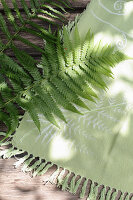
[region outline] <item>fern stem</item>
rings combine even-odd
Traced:
[[[37,81],[33,84],[28,87],[27,89],[22,92],[21,93],[21,94],[25,94],[31,89],[35,87],[33,86],[35,86],[42,83],[43,81],[49,79],[49,77],[44,78],[44,76],[41,80]],[[5,106],[16,99],[20,94],[19,92],[19,94],[18,94],[14,97],[12,99],[8,99],[10,100],[6,102],[3,104],[4,105],[0,107],[0,109],[4,108]],[[64,70],[61,71],[65,72],[65,68]],[[70,68],[70,67],[69,66],[69,68]]]
[[[13,40],[19,33],[21,30],[22,29],[25,27],[26,23],[24,24],[23,25],[20,29],[19,27],[19,29],[11,38],[7,43],[7,45],[6,43],[4,47],[0,52],[1,53],[2,53],[9,47]]]
[[[44,79],[37,81],[37,82],[30,86],[25,90],[22,92],[21,93],[21,94],[25,94],[36,85],[42,82],[43,81],[45,80]],[[8,101],[4,103],[4,105],[0,107],[0,109],[6,107],[4,106],[15,100],[20,94],[17,95]]]
[[[8,44],[3,45],[5,46],[0,50],[0,53],[2,53],[8,48],[9,48],[14,39],[16,39],[18,35],[20,37],[18,34],[24,29],[27,24],[31,24],[30,20],[28,20],[30,19],[26,20],[20,28],[18,28],[17,32],[13,35],[7,43]],[[50,34],[48,35],[48,32],[44,30],[42,30],[43,34],[43,35],[47,35],[45,36],[50,38],[48,39],[51,39],[55,42],[54,40],[56,40],[56,36],[55,38],[54,35],[51,34],[50,36]],[[38,37],[40,37],[42,36],[38,34]],[[42,52],[41,49],[38,49],[43,53],[43,49]],[[38,25],[35,26],[40,27]]]

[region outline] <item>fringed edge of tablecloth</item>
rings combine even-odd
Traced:
[[[86,178],[79,175],[73,174],[75,173],[68,170],[58,166],[54,163],[38,158],[38,159],[32,155],[27,153],[26,151],[20,150],[13,146],[11,141],[13,136],[10,136],[7,141],[1,143],[0,146],[5,146],[9,145],[8,148],[0,150],[0,156],[4,159],[8,159],[14,156],[17,160],[14,165],[17,169],[20,165],[23,172],[31,172],[32,176],[33,177],[45,174],[54,164],[57,168],[53,174],[48,178],[47,182],[49,182],[53,184],[56,184],[58,188],[59,187],[64,191],[68,191],[73,194],[76,194],[80,186],[81,188],[80,193],[80,197],[81,199],[86,197],[87,200],[113,200],[117,199],[122,200],[131,200],[133,197],[133,193],[122,192],[119,190],[112,188],[108,186],[101,185]],[[5,134],[0,132],[0,136],[1,135],[5,136]],[[17,158],[20,154],[22,158]]]

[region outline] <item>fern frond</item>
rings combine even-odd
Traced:
[[[36,93],[35,86],[40,85],[44,78],[46,79],[50,77],[51,73],[58,73],[59,68],[59,64],[57,56],[55,54],[56,50],[56,45],[52,45],[52,43],[56,44],[57,40],[56,34],[53,33],[37,23],[35,20],[42,17],[51,24],[53,19],[58,19],[65,23],[66,19],[62,11],[65,12],[64,5],[67,6],[70,1],[64,0],[66,1],[58,0],[56,2],[41,0],[30,0],[31,9],[28,6],[26,0],[20,0],[20,3],[25,15],[22,15],[17,0],[12,0],[13,9],[10,9],[6,0],[0,0],[3,7],[4,13],[0,13],[0,30],[3,34],[6,41],[0,38],[0,99],[0,120],[4,122],[8,127],[8,132],[12,133],[18,125],[19,119],[18,106],[28,111],[33,120],[38,128],[40,130],[40,124],[38,116],[38,108],[36,106],[34,97]],[[58,126],[53,114],[65,121],[64,115],[49,92],[47,92],[43,89],[43,96],[46,92],[46,99],[42,98],[40,104],[39,104],[41,109],[42,101],[44,106],[43,111],[47,119],[57,126]],[[43,54],[43,62],[42,66],[43,72],[42,74],[39,66],[34,58],[24,51],[20,50],[20,47],[17,46],[16,41],[19,41],[24,44],[28,46],[33,48]],[[48,42],[47,48],[45,50],[41,48],[21,35],[22,32],[28,34],[38,37]],[[15,57],[15,61],[10,57],[6,55],[6,50],[11,49]],[[7,24],[11,24],[12,28],[10,29]],[[41,13],[45,13],[45,16],[41,16]],[[6,120],[8,114],[10,120]],[[48,106],[48,99],[51,102]],[[43,65],[45,62],[45,66]],[[50,113],[48,112],[50,109]],[[3,114],[1,113],[6,112]]]
[[[14,8],[14,9],[16,13],[17,18],[19,19],[22,24],[24,24],[24,20],[21,14],[17,4],[16,0],[12,0],[12,1]]]
[[[8,86],[6,83],[6,87],[2,90],[1,91],[1,95],[3,99],[5,102],[9,100],[11,97],[12,99],[12,91]]]
[[[57,89],[58,90],[64,95],[66,99],[67,99],[71,102],[76,104],[77,105],[87,109],[88,107],[83,103],[85,102],[81,102],[83,101],[79,99],[74,90],[73,92],[69,87],[68,88],[63,79],[61,80],[58,76],[58,78],[53,77],[52,82],[56,87]]]
[[[39,1],[32,0],[31,2],[32,2],[37,9],[40,8],[40,4]]]
[[[63,44],[65,57],[67,65],[69,66],[73,65],[73,49],[71,40],[69,36],[68,32],[64,26],[63,31],[63,37],[64,35],[63,40]]]
[[[40,64],[41,68],[43,69],[44,75],[43,88],[39,86],[35,90],[37,94],[41,99],[46,104],[49,109],[49,113],[53,114],[64,120],[64,117],[62,118],[59,112],[60,108],[56,106],[61,106],[68,110],[79,114],[80,112],[75,108],[74,104],[84,108],[88,109],[84,102],[79,97],[85,98],[91,101],[95,102],[95,98],[97,98],[97,94],[96,89],[100,88],[104,89],[108,88],[104,80],[104,77],[112,77],[111,67],[115,65],[124,60],[127,59],[126,55],[118,52],[114,52],[114,48],[109,45],[103,47],[100,41],[98,44],[94,45],[94,35],[88,32],[85,40],[81,45],[77,28],[75,26],[75,38],[74,42],[71,41],[69,33],[65,27],[63,27],[63,38],[58,34],[57,44],[52,44],[46,43],[45,51],[46,53],[42,56],[42,60]],[[68,49],[64,49],[65,46]]]
[[[18,50],[14,45],[12,48],[16,57],[21,65],[28,71],[35,81],[38,80],[42,79],[41,78],[41,75],[37,67],[36,66],[36,61],[29,55],[22,50]]]
[[[55,54],[56,50],[55,45],[50,43],[48,43],[45,48],[45,56],[47,57],[50,67],[50,69],[51,73],[56,74],[57,74],[58,70],[58,65],[59,67],[58,62],[57,55]]]
[[[92,89],[82,77],[78,72],[72,69],[68,69],[70,70],[67,70],[66,74],[67,72],[67,74],[73,81],[80,89],[81,90],[85,92],[87,94],[92,94],[90,95],[97,98],[97,95],[96,94]]]
[[[6,110],[9,114],[10,124],[11,126],[10,131],[13,132],[15,131],[18,125],[19,121],[19,115],[18,110],[14,104],[12,103],[8,103],[6,106]]]
[[[71,76],[69,76],[65,73],[60,73],[60,75],[59,75],[61,79],[65,82],[68,87],[72,89],[71,90],[77,94],[81,97],[87,99],[91,101],[95,101],[94,100],[89,94],[90,93],[86,93],[82,88],[82,87],[79,86],[81,85],[77,85],[73,80]]]
[[[20,81],[10,80],[10,82],[13,88],[13,90],[16,94],[22,91],[23,91],[23,87],[21,82]]]
[[[50,93],[53,98],[55,99],[56,103],[63,107],[64,108],[73,112],[78,113],[76,114],[81,114],[81,112],[76,109],[73,104],[69,102],[67,98],[58,90],[57,89],[55,85],[50,82],[46,81],[45,84],[47,85],[47,89]]]
[[[58,15],[59,16],[63,17],[65,19],[64,13],[63,15],[60,11],[59,11],[55,9],[48,5],[43,5],[42,7],[46,8],[53,12],[53,13]],[[57,16],[57,18],[58,18],[58,17]],[[60,19],[60,18],[59,17],[59,19]],[[62,21],[62,20],[61,19],[61,21]]]
[[[26,0],[21,0],[21,3],[24,10],[28,18],[30,19],[31,15],[31,14],[26,2],[24,1]]]
[[[4,48],[3,43],[0,43],[0,47],[1,51],[0,56],[1,65],[0,90],[1,101],[0,102],[0,120],[3,116],[3,121],[9,128],[9,132],[15,130],[19,122],[19,115],[15,106],[16,104],[28,112],[38,129],[40,129],[39,113],[43,114],[46,118],[49,121],[56,126],[59,127],[55,117],[57,117],[66,122],[65,117],[61,109],[61,107],[78,114],[83,114],[80,112],[80,108],[89,109],[84,102],[82,98],[88,99],[90,101],[95,102],[95,98],[98,98],[98,92],[99,88],[105,90],[107,86],[104,79],[106,77],[112,77],[112,73],[111,68],[120,62],[129,58],[119,51],[115,52],[113,47],[110,45],[103,46],[99,41],[95,46],[94,39],[95,39],[93,33],[89,30],[84,41],[81,40],[78,30],[77,25],[75,25],[74,32],[74,40],[71,39],[71,30],[67,27],[63,27],[62,31],[58,31],[56,35],[52,34],[51,30],[45,30],[39,25],[31,20],[39,17],[40,13],[44,13],[48,16],[55,18],[63,17],[64,18],[62,14],[51,6],[60,3],[58,7],[62,8],[62,5],[68,5],[67,1],[59,0],[55,3],[48,0],[44,1],[34,0],[30,0],[31,10],[28,7],[25,0],[21,0],[21,4],[26,13],[27,19],[25,20],[22,16],[15,0],[13,0],[14,9],[15,9],[17,17],[22,24],[18,27],[16,22],[16,18],[12,15],[11,10],[7,8],[7,4],[2,0],[2,3],[6,14],[15,31],[15,35],[12,36],[2,15],[0,15],[0,23],[2,27],[1,29],[6,36],[8,43]],[[31,46],[42,53],[42,58],[39,64],[28,54],[17,47],[14,42],[16,39],[24,43],[29,46]],[[21,31],[27,32],[33,35],[35,35],[45,40],[45,46],[44,50],[21,36],[20,35]],[[3,52],[9,48],[12,49],[17,61],[16,63]],[[5,82],[8,77],[11,87]],[[9,120],[6,120],[7,113],[10,115]],[[42,8],[47,8],[49,11],[42,10]],[[1,115],[2,111],[5,111],[5,115]]]
[[[42,98],[41,100],[39,96],[35,96],[34,99],[34,100],[37,105],[38,110],[39,108],[40,113],[41,113],[45,116],[48,121],[49,121],[57,127],[59,127],[58,124],[55,119],[52,113],[49,112],[49,108],[48,108],[46,103],[43,101],[42,102]]]
[[[66,66],[65,60],[63,48],[60,42],[59,37],[59,31],[58,33],[58,38],[57,43],[57,47],[56,52],[57,50],[57,56],[59,64],[59,70],[64,71],[65,69],[65,64]]]
[[[41,88],[37,86],[35,87],[34,88],[36,93],[37,91],[38,96],[40,96],[40,97],[46,104],[49,109],[50,112],[56,115],[61,119],[66,122],[65,118],[62,112],[58,107],[55,101],[47,90],[47,87],[44,85],[43,84]]]
[[[5,21],[1,13],[0,14],[0,26],[2,31],[9,40],[11,37],[11,35],[9,31]]]
[[[63,1],[65,0],[56,0],[59,2],[65,6],[65,7],[70,8],[70,5],[69,7],[70,3],[69,0]],[[50,3],[50,0],[49,1]]]
[[[8,128],[8,133],[11,129],[11,124],[9,119],[9,115],[6,113],[0,110],[0,121],[2,121]]]
[[[6,3],[5,0],[1,0],[1,2],[3,6],[5,13],[9,21],[16,31],[18,31],[19,28],[18,27],[17,23],[15,23],[15,19],[10,9]]]
[[[36,109],[33,109],[34,106],[35,108],[34,103],[31,103],[30,101],[30,103],[26,105],[25,110],[26,108],[26,112],[27,110],[29,114],[37,127],[40,132],[40,123],[38,114]]]
[[[51,70],[50,65],[47,59],[46,55],[43,54],[42,57],[40,65],[39,63],[38,66],[39,67],[43,69],[43,74],[47,79],[49,77],[50,73],[50,68]]]
[[[9,102],[5,104],[5,102],[7,102],[11,97],[12,99],[12,89],[8,87],[8,86],[3,77],[1,77],[0,86],[0,120],[4,122],[7,126],[8,127],[8,131],[13,131],[11,132],[15,131],[16,128],[18,124],[19,120],[19,116],[18,111],[16,107],[13,102]],[[3,121],[2,119],[3,117]]]
[[[55,2],[51,2],[51,5],[58,8],[64,12],[65,14],[66,11],[63,7]]]
[[[90,81],[91,83],[95,85],[95,84],[100,87],[103,87],[104,90],[104,86],[106,89],[106,85],[101,77],[101,73],[97,72],[97,73],[90,69],[88,68],[90,67],[86,67],[88,66],[83,63],[80,63],[80,67],[79,74],[81,69],[81,74],[82,72],[83,76],[86,80],[86,81]]]
[[[39,131],[40,129],[40,123],[37,110],[35,106],[34,102],[32,98],[32,95],[30,96],[31,97],[26,99],[24,96],[24,94],[22,95],[20,95],[15,99],[18,105],[22,106],[20,107],[22,108],[28,112],[34,122],[38,129]]]
[[[73,46],[74,50],[74,63],[77,64],[80,62],[81,58],[81,44],[78,28],[76,24],[74,34],[74,48]]]
[[[19,74],[23,76],[27,76],[27,75],[23,69],[15,62],[8,56],[6,54],[2,53],[0,55],[0,61],[1,65],[7,66],[10,70],[11,68],[11,72],[12,71],[15,73]]]
[[[3,47],[2,53],[7,48],[9,48],[12,43],[15,45],[14,41],[17,39],[24,43],[37,49],[40,50],[39,47],[38,47],[24,38],[20,37],[21,30],[26,32],[26,31],[33,35],[36,35],[41,38],[47,40],[53,40],[54,43],[56,39],[56,38],[46,30],[44,30],[44,28],[40,26],[36,23],[31,20],[36,18],[36,19],[40,16],[41,12],[46,12],[51,18],[56,18],[60,19],[60,17],[65,18],[63,14],[55,8],[52,8],[51,6],[51,2],[46,2],[47,1],[43,0],[41,2],[41,4],[39,0],[33,1],[34,0],[30,0],[31,5],[34,7],[34,14],[32,11],[28,6],[25,0],[21,0],[21,5],[24,10],[25,14],[26,14],[26,18],[24,19],[21,14],[20,10],[18,7],[17,0],[12,0],[12,3],[14,7],[14,11],[16,12],[16,16],[14,15],[12,11],[8,6],[8,5],[5,0],[1,0],[2,5],[6,15],[7,19],[8,20],[5,20],[2,14],[0,14],[0,21],[1,29],[6,36],[7,36],[8,42],[8,47],[6,44],[4,49]],[[8,28],[6,24],[6,21],[7,21],[11,24],[14,30],[13,36],[12,34]],[[26,26],[29,24],[33,27],[31,29]],[[49,8],[49,11],[46,11],[45,8]],[[57,5],[59,4],[60,5],[61,9],[62,7],[60,4],[61,3],[56,3]],[[18,25],[18,18],[20,22],[20,25]],[[51,21],[53,20],[49,20],[49,23],[53,22]],[[47,3],[48,3],[50,4],[48,5]],[[54,14],[51,13],[55,12],[54,13]]]
[[[87,46],[85,58],[89,58],[88,59],[90,58],[90,54],[92,53],[94,46],[94,36],[93,32],[90,36],[89,34],[90,34],[88,31],[86,38],[84,42],[84,47],[87,39],[89,42],[86,42],[89,44]]]

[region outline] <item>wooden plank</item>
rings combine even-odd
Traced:
[[[85,8],[86,6],[91,0],[76,0],[72,1],[73,0],[70,1],[73,7],[76,8]]]
[[[70,0],[70,2],[73,8],[82,8],[86,7],[86,6],[90,0],[76,0],[72,1],[74,0]],[[10,6],[8,7],[13,8],[12,1],[10,0],[6,0],[6,3]],[[18,6],[21,10],[21,7],[22,9],[21,0],[17,0]],[[30,7],[30,0],[25,0],[28,6]],[[3,7],[0,1],[0,10],[4,8]]]
[[[16,41],[15,44],[17,44],[18,47],[23,50],[30,54],[31,56],[40,57],[41,55],[41,53],[35,50],[35,49],[24,44],[22,42]],[[40,47],[43,48],[44,44],[43,40],[42,39],[35,36],[27,33],[21,32],[21,36],[24,37],[24,38],[29,40]],[[41,20],[34,20],[37,24],[43,27],[48,29],[48,24],[45,22]],[[75,16],[79,14],[81,14],[77,12],[75,13],[67,14],[66,16],[68,20],[72,21],[73,19],[74,21]],[[13,57],[13,53],[11,49],[7,49],[9,50],[6,50],[6,52],[9,56]],[[8,42],[4,39],[4,35],[1,31],[0,33],[0,36],[2,40],[4,43],[5,44]],[[9,30],[11,29],[11,25],[9,23],[8,28],[9,26]],[[53,27],[52,29],[54,32],[55,28],[55,27]],[[12,34],[14,34],[13,32]],[[23,14],[22,15],[23,17]]]
[[[29,174],[24,174],[20,169],[15,169],[13,165],[15,160],[15,159],[11,158],[13,159],[8,159],[4,160],[0,159],[0,200],[21,200],[23,197],[23,200],[76,200],[80,199],[79,197],[79,193],[81,186],[81,184],[78,191],[76,195],[73,195],[68,192],[61,191],[61,189],[57,188],[56,185],[53,185],[49,183],[46,184],[46,181],[54,171],[55,167],[52,167],[45,175],[36,177],[35,178],[31,178]]]
[[[66,18],[71,21],[72,19],[73,21],[76,15],[81,13],[83,11],[87,4],[90,0],[86,0],[80,1],[81,0],[77,0],[73,2],[73,7],[76,7],[76,5],[78,5],[77,7],[80,8],[80,10],[74,9],[76,10],[71,10],[71,12],[66,14]],[[28,53],[32,56],[39,57],[39,59],[41,55],[40,52],[39,52],[34,49],[33,48],[21,43],[21,42],[18,41],[16,42],[19,47]],[[31,35],[26,33],[22,33],[22,36],[27,39],[31,39],[29,40],[35,44],[40,45],[38,46],[43,47],[43,41],[40,39]],[[35,21],[40,25],[45,28],[48,27],[48,24],[45,22],[41,20],[33,20]],[[5,39],[3,41],[4,36],[1,30],[0,31],[0,36],[5,45],[7,43]],[[13,57],[13,54],[11,49],[9,49],[6,51],[9,56]],[[11,8],[12,6],[12,4],[10,0],[6,0],[6,1]],[[11,28],[12,30],[12,25],[10,24],[8,24],[9,31]],[[21,13],[23,17],[24,15],[23,10]],[[18,0],[18,5],[20,5],[20,0]],[[29,0],[26,0],[27,3],[29,3]],[[61,24],[59,21],[58,24]]]

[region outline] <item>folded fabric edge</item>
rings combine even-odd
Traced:
[[[54,163],[45,160],[39,159],[41,158],[37,159],[32,155],[27,152],[20,149],[18,149],[12,145],[12,141],[13,136],[9,136],[11,137],[6,141],[0,144],[0,146],[5,146],[9,145],[8,149],[0,150],[0,158],[7,159],[11,158],[13,156],[18,156],[22,154],[21,158],[17,158],[17,161],[13,165],[17,168],[22,165],[21,170],[26,173],[27,172],[31,172],[32,176],[33,177],[43,175],[48,171],[51,167],[56,165],[56,168],[53,174],[48,178],[47,182],[49,182],[53,184],[56,184],[58,188],[59,186],[63,191],[67,191],[73,194],[76,194],[80,186],[80,197],[81,199],[86,197],[87,195],[87,200],[113,200],[117,199],[122,200],[130,200],[133,198],[133,194],[131,193],[123,192],[117,189],[112,188],[108,186],[102,185],[99,184],[91,180],[86,178],[79,175],[74,174],[74,172],[72,172],[60,166],[58,166]],[[4,133],[0,133],[0,135],[4,135],[5,137]],[[67,175],[66,171],[68,171]]]

